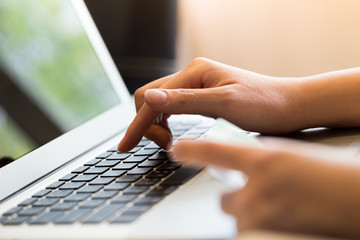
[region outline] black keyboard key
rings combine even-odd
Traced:
[[[157,178],[144,178],[146,179],[141,179],[140,181],[135,184],[135,186],[152,186],[158,183],[158,181],[159,183],[161,179]]]
[[[0,216],[0,223],[4,223],[8,218],[5,216]]]
[[[126,170],[112,170],[108,171],[101,175],[101,177],[119,177],[125,174],[126,172]]]
[[[77,174],[82,173],[88,169],[89,169],[89,166],[81,166],[72,171],[72,173],[79,173]]]
[[[119,161],[121,160],[104,160],[100,162],[95,165],[97,167],[112,167],[121,162]]]
[[[142,168],[143,167],[149,167],[153,168],[158,166],[162,164],[164,162],[159,160],[154,160],[152,161],[146,161],[138,165],[138,167]]]
[[[133,148],[133,149],[128,152],[130,153],[134,153],[140,150],[142,148],[140,147],[137,147]]]
[[[56,189],[65,183],[63,182],[65,181],[59,181],[55,182],[46,187],[46,189]]]
[[[136,163],[120,163],[118,164],[111,169],[115,170],[128,170],[133,168],[138,164]]]
[[[55,210],[60,210],[64,211],[72,209],[77,205],[77,202],[61,202],[51,207],[51,210],[57,211]]]
[[[94,193],[100,190],[103,186],[101,185],[94,185],[90,186],[89,185],[85,186],[77,190],[77,193]]]
[[[157,153],[159,154],[163,154],[167,155],[168,153],[168,151],[164,149],[162,149]]]
[[[59,219],[55,221],[55,223],[60,224],[70,224],[75,222],[79,220],[85,216],[86,215],[90,213],[92,209],[90,208],[81,208],[71,211],[67,214]]]
[[[118,191],[123,190],[130,186],[130,184],[128,183],[113,183],[109,185],[104,188],[105,191],[112,190],[116,190]]]
[[[157,203],[163,199],[163,196],[146,196],[136,201],[134,205],[136,206],[141,205],[153,205]]]
[[[154,154],[159,150],[156,149],[142,149],[144,150],[140,150],[135,153],[134,156],[150,156]]]
[[[48,189],[43,189],[45,190],[40,190],[40,191],[33,195],[33,197],[42,197],[46,195],[52,191]]]
[[[89,197],[90,197],[91,194],[89,193],[74,193],[68,196],[64,199],[64,202],[76,202],[83,201]]]
[[[93,167],[84,172],[84,174],[102,174],[108,170],[110,168],[106,167]]]
[[[70,181],[75,182],[87,182],[92,180],[96,178],[99,175],[91,174],[88,174],[84,175],[79,175]]]
[[[47,195],[47,198],[62,198],[67,196],[73,192],[73,190],[58,190],[54,191]]]
[[[121,177],[116,181],[117,183],[122,182],[135,182],[141,178],[143,176],[137,175],[126,175]]]
[[[117,217],[110,222],[111,223],[122,223],[120,224],[130,223],[134,222],[139,216],[140,215],[121,215]]]
[[[147,194],[147,196],[162,196],[167,195],[171,193],[179,187],[176,186],[158,186],[156,187]]]
[[[172,171],[177,169],[181,167],[181,164],[169,161],[164,163],[159,167],[156,169],[159,171],[168,170]]]
[[[25,209],[24,209],[19,212],[18,213],[19,216],[29,216],[36,215],[40,213],[45,210],[45,207],[33,207]]]
[[[147,158],[147,156],[132,156],[128,158],[123,161],[123,163],[140,163],[146,160]]]
[[[137,206],[133,206],[125,210],[122,214],[123,215],[139,215],[145,212],[151,208],[151,205],[139,205]]]
[[[27,199],[19,204],[19,206],[25,206],[29,205],[33,203],[38,199],[36,198],[30,198],[28,199]]]
[[[113,153],[109,152],[105,152],[96,157],[96,159],[103,159],[108,157]]]
[[[154,142],[152,142],[150,143],[145,146],[144,145],[144,149],[154,149],[158,150],[161,148]]]
[[[63,211],[50,211],[43,214],[31,222],[30,224],[47,224],[63,215]]]
[[[142,140],[138,143],[138,145],[136,146],[141,147],[145,146],[150,143],[150,140],[146,139]]]
[[[166,154],[162,154],[158,153],[148,158],[148,160],[167,160],[171,158]]]
[[[44,199],[40,199],[33,203],[32,206],[39,207],[46,207],[51,206],[58,202],[60,200],[57,198],[42,198]]]
[[[144,168],[135,168],[131,170],[126,174],[130,175],[144,175],[152,171],[152,168],[146,167],[142,167]]]
[[[140,163],[146,160],[147,158],[147,156],[132,156],[128,158],[123,161],[123,163]]]
[[[85,185],[85,182],[68,182],[70,183],[66,183],[58,188],[61,190],[74,190],[79,188]]]
[[[129,153],[116,153],[112,155],[107,158],[109,160],[123,160],[127,158],[132,154]]]
[[[146,178],[164,178],[171,174],[172,173],[174,172],[172,171],[153,171],[147,175]]]
[[[79,206],[79,208],[93,208],[98,207],[105,203],[106,200],[104,199],[90,199],[86,201]]]
[[[194,168],[187,167],[183,167],[179,169],[175,172],[175,173],[165,180],[161,185],[165,186],[170,185],[181,185],[185,183],[199,173],[201,170]]]
[[[21,210],[22,210],[22,207],[15,207],[5,212],[3,215],[7,216],[17,213]]]
[[[113,197],[118,194],[118,191],[114,191],[115,190],[111,191],[102,191],[95,193],[92,197],[92,199],[108,199]]]
[[[89,181],[89,185],[106,185],[110,183],[116,179],[114,178],[109,177],[107,178],[97,178],[90,182]]]
[[[17,216],[17,217],[9,219],[3,222],[4,225],[19,225],[28,221],[31,217],[32,216]]]
[[[111,202],[122,203],[126,203],[131,201],[135,199],[135,197],[136,199],[138,195],[136,194],[129,194],[125,195],[121,195],[117,196],[113,199],[112,200]]]
[[[77,176],[77,174],[68,174],[59,179],[61,181],[68,181]]]
[[[84,164],[86,166],[93,166],[97,164],[97,163],[101,161],[100,159],[93,159]]]
[[[149,187],[147,186],[132,186],[134,187],[130,187],[124,190],[123,193],[124,194],[139,194],[143,193],[149,189]]]
[[[120,209],[124,206],[124,204],[118,203],[112,203],[103,207],[97,211],[83,222],[84,223],[99,223],[106,220],[108,218],[113,215]]]

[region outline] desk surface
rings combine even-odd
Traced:
[[[308,235],[292,234],[288,234],[275,232],[267,231],[248,231],[241,234],[240,234],[235,238],[232,240],[336,240],[336,238],[329,238],[317,236]]]

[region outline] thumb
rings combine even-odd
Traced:
[[[197,114],[214,116],[214,117],[219,115],[219,110],[224,108],[220,106],[224,103],[225,91],[223,91],[219,88],[208,88],[206,89],[149,89],[145,91],[145,101],[150,108],[156,111],[165,113],[170,114]]]

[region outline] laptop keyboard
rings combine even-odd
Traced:
[[[3,214],[0,218],[1,225],[11,225],[30,224],[39,225],[51,223],[58,224],[72,224],[77,222],[84,224],[95,224],[106,222],[118,224],[123,223],[131,223],[168,195],[199,173],[199,169],[182,166],[178,163],[171,160],[166,151],[159,148],[155,143],[143,138],[137,146],[127,153],[119,153],[116,146],[90,160],[37,193]],[[171,127],[174,139],[197,139],[214,124],[202,121],[188,122],[171,122]]]

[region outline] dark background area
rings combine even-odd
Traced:
[[[175,72],[175,55],[176,33],[176,0],[108,0],[104,1],[94,0],[85,0],[87,6],[104,40],[106,45],[130,92],[133,93],[136,89],[149,82]]]

